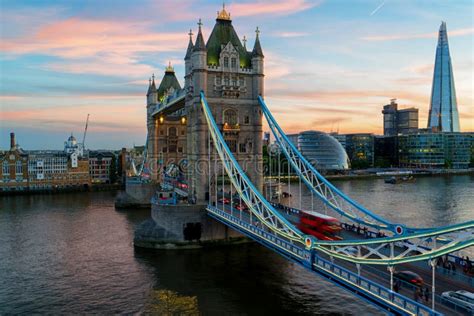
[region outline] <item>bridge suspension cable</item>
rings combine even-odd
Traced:
[[[411,228],[401,224],[392,223],[364,207],[346,195],[332,184],[319,173],[311,163],[300,153],[292,142],[288,138],[276,121],[263,100],[259,95],[258,99],[263,113],[266,118],[277,143],[286,157],[289,163],[296,172],[299,177],[305,184],[311,192],[324,202],[324,204],[343,216],[354,222],[379,229],[392,232],[395,235],[399,235],[428,230],[424,228]]]
[[[131,157],[132,170],[135,176],[141,177],[142,173],[143,173],[144,167],[147,161],[148,157],[148,133],[147,131],[146,142],[144,148],[143,156],[143,160],[138,170],[137,171],[135,160],[132,158]]]
[[[390,265],[426,260],[430,260],[474,245],[474,220],[469,222],[436,228],[421,232],[399,236],[357,240],[326,241],[318,240],[313,243],[313,249],[320,251],[328,255],[351,262],[361,264]],[[394,247],[399,251],[393,252]]]
[[[359,240],[323,241],[304,234],[297,228],[270,203],[254,185],[234,157],[216,123],[202,91],[201,102],[204,115],[208,126],[209,202],[207,209],[210,216],[239,231],[268,247],[301,264],[305,267],[341,284],[357,293],[363,292],[366,297],[371,297],[377,304],[382,305],[390,311],[399,310],[401,314],[426,315],[439,315],[434,311],[435,285],[435,270],[436,258],[455,251],[474,245],[474,221],[436,228],[424,229],[408,229],[401,233],[395,232],[394,236]],[[430,261],[432,272],[432,310],[393,291],[394,265],[419,261]],[[390,273],[390,289],[386,288],[361,276],[360,269],[363,264],[388,266]],[[343,209],[338,209],[341,213],[357,222],[366,224],[373,227],[390,229],[392,224],[364,209],[359,210],[364,215],[348,216]],[[280,145],[292,166],[297,172],[304,183],[308,185],[306,177],[320,175],[304,167],[307,161],[303,159],[292,161],[291,149],[298,159],[296,148],[292,147],[286,148]],[[333,208],[341,206],[334,201],[326,197],[329,193],[336,196],[341,192],[331,185],[322,177],[317,179],[324,184],[319,187],[316,195],[323,199]],[[335,263],[334,258],[357,264],[357,274]],[[226,198],[224,172],[230,181],[230,202]],[[239,198],[239,213],[233,207],[234,197],[233,186]],[[242,210],[242,201],[249,207],[249,217],[243,219]],[[221,202],[217,187],[219,183],[219,170],[221,178]],[[278,178],[281,175],[279,152]],[[214,189],[215,195],[214,201],[210,192]],[[281,143],[286,139],[279,135]],[[305,169],[305,177],[300,176]],[[293,214],[299,210],[291,209]],[[287,172],[290,176],[290,164]],[[273,167],[269,171],[270,179]],[[327,255],[330,261],[323,258]],[[346,197],[348,202],[353,201]]]
[[[201,101],[213,146],[216,152],[214,162],[215,207],[220,208],[217,187],[218,183],[217,170],[221,169],[222,201],[222,210],[226,211],[224,188],[224,171],[230,180],[230,185],[234,187],[240,199],[249,207],[250,224],[255,225],[253,217],[275,234],[283,237],[290,241],[295,241],[301,243],[308,249],[312,249],[330,256],[358,264],[369,264],[390,266],[402,263],[429,260],[474,245],[474,221],[436,228],[425,229],[389,237],[355,240],[328,241],[318,240],[312,236],[304,234],[290,222],[276,209],[269,203],[251,181],[239,165],[225,141],[213,117],[203,93],[201,91]],[[234,217],[233,207],[230,207],[230,216]],[[208,152],[210,165],[211,163],[211,148]],[[219,159],[223,166],[217,166],[217,159]],[[231,190],[231,200],[233,200],[232,188]],[[241,211],[239,215],[241,221],[242,216]]]
[[[290,223],[268,202],[254,185],[240,166],[231,152],[224,139],[213,117],[203,92],[200,92],[201,102],[205,117],[214,146],[223,165],[223,169],[227,174],[231,183],[255,217],[259,219],[261,223],[275,233],[293,241],[304,243],[304,234]]]

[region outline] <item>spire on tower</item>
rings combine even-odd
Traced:
[[[190,58],[193,50],[194,44],[193,46],[192,38],[193,32],[192,34],[192,29],[190,29],[188,34],[189,36],[189,41],[188,46],[185,57],[184,59],[186,60]]]
[[[258,27],[257,26],[255,33],[256,31],[256,38],[254,46],[252,53],[252,57],[264,57],[262,49],[260,43],[259,39],[259,35],[260,31]]]
[[[196,40],[196,42],[194,46],[193,51],[206,51],[206,46],[203,37],[201,29],[202,24],[201,19],[199,19],[198,26],[198,34]]]
[[[243,44],[243,46],[245,49],[246,51],[246,45],[247,39],[245,35],[244,35],[242,40]]]
[[[171,61],[169,61],[168,65],[165,70],[165,73],[169,72],[174,73],[174,69],[172,65],[171,66]]]
[[[153,73],[151,78],[149,78],[149,85],[147,93],[147,96],[157,91],[155,83],[155,77]]]
[[[228,13],[225,9],[225,3],[223,3],[222,10],[217,12],[217,19],[220,20],[224,20],[231,21],[230,13]]]

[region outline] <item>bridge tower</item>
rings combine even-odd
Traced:
[[[208,130],[200,102],[200,91],[204,91],[210,107],[229,147],[240,164],[256,186],[261,190],[263,185],[262,166],[262,114],[258,102],[258,96],[264,94],[264,57],[260,43],[258,27],[256,33],[256,41],[252,52],[247,51],[245,36],[242,44],[232,24],[230,14],[223,8],[218,14],[215,25],[206,44],[204,40],[199,19],[197,38],[193,46],[191,39],[185,58],[185,88],[187,92],[185,103],[186,112],[188,116],[187,137],[188,168],[187,173],[189,188],[189,194],[195,198],[198,204],[205,204],[208,197]]]
[[[174,247],[193,247],[195,240],[213,243],[219,241],[230,242],[240,240],[242,236],[209,217],[206,210],[209,197],[209,152],[208,127],[201,104],[200,91],[204,92],[215,119],[229,147],[240,165],[258,189],[263,190],[262,153],[262,113],[257,97],[264,94],[264,59],[257,27],[255,43],[252,51],[247,50],[245,36],[241,42],[233,26],[229,13],[223,8],[218,14],[214,27],[206,43],[204,37],[200,19],[194,43],[191,30],[188,45],[184,59],[185,63],[184,88],[181,88],[171,65],[166,69],[165,75],[157,89],[154,80],[150,80],[147,97],[148,155],[152,180],[163,185],[164,191],[155,192],[159,198],[167,194],[166,184],[162,176],[161,168],[177,164],[185,177],[187,192],[174,192],[183,196],[187,194],[187,203],[168,204],[151,202],[151,219],[147,221],[136,230],[134,244],[140,247],[161,248]],[[222,169],[211,166],[211,170],[219,176],[223,173]]]
[[[183,154],[183,152],[178,150],[178,145],[170,146],[170,138],[174,138],[168,133],[171,127],[177,130],[181,124],[175,120],[169,120],[163,115],[155,115],[155,112],[160,105],[162,105],[165,98],[170,95],[181,90],[181,87],[176,77],[174,69],[170,62],[165,71],[164,75],[160,83],[158,88],[156,88],[154,74],[150,80],[147,96],[147,107],[148,149],[148,162],[152,180],[159,182],[162,174],[161,168],[170,162],[177,163]]]

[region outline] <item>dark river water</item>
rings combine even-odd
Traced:
[[[146,312],[161,314],[172,311],[208,315],[238,315],[319,314],[370,315],[381,313],[361,300],[313,274],[256,244],[237,245],[204,250],[172,251],[143,251],[132,247],[134,227],[148,217],[148,212],[139,210],[117,211],[113,205],[115,193],[111,192],[4,197],[0,197],[0,314],[32,314],[97,313],[101,314]],[[395,221],[408,222],[413,226],[436,226],[474,219],[474,176],[453,176],[451,177],[419,178],[416,182],[393,185],[384,184],[382,180],[356,180],[335,182],[337,186],[368,207]],[[310,201],[309,195],[304,195],[301,202],[307,206]],[[292,190],[298,190],[298,185],[292,184]],[[298,206],[299,200],[291,202]]]

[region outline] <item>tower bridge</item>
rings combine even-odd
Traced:
[[[239,240],[246,236],[391,314],[412,315],[473,314],[466,305],[447,300],[440,296],[440,290],[473,290],[473,278],[461,275],[451,278],[439,277],[437,262],[440,258],[446,258],[458,264],[462,261],[452,253],[474,245],[474,221],[438,228],[423,228],[411,227],[405,223],[394,223],[380,216],[351,199],[325,179],[290,142],[264,102],[264,57],[257,28],[253,51],[247,51],[245,40],[242,44],[233,27],[229,14],[223,9],[219,13],[209,39],[205,44],[200,21],[195,42],[189,32],[189,42],[185,57],[185,77],[182,89],[171,65],[167,67],[162,81],[157,89],[153,76],[150,82],[147,97],[147,160],[152,180],[162,186],[152,199],[152,222],[138,229],[135,240],[135,245],[159,248],[201,246],[208,242]],[[271,196],[263,194],[262,153],[262,120],[265,116],[279,148],[279,153],[284,155],[299,178],[300,183],[306,186],[314,198],[321,201],[324,208],[310,211],[323,211],[339,219],[344,227],[365,227],[365,238],[352,231],[345,233],[343,240],[322,240],[302,231],[298,221],[302,214],[311,210],[307,205],[297,210],[271,200]],[[412,297],[416,287],[408,283],[399,288],[399,281],[394,282],[395,271],[408,268],[417,271],[426,278],[424,287],[430,286],[430,302],[422,302]],[[175,179],[170,187],[170,177]]]

